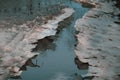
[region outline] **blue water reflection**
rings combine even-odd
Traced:
[[[33,59],[33,63],[40,65],[40,67],[31,67],[27,66],[27,70],[23,72],[21,76],[22,80],[82,80],[81,76],[79,75],[84,74],[88,73],[87,72],[87,70],[78,70],[78,69],[74,62],[75,55],[74,50],[74,46],[76,41],[74,37],[74,26],[75,22],[77,19],[82,17],[88,10],[87,8],[83,8],[80,4],[69,0],[47,0],[48,1],[47,5],[59,4],[64,5],[67,7],[73,8],[75,11],[74,15],[73,13],[73,18],[70,24],[71,25],[66,26],[66,28],[62,29],[62,31],[58,34],[58,38],[53,42],[56,46],[55,50],[47,49],[45,52],[41,53],[40,54],[37,58]],[[40,5],[33,5],[35,6],[44,5],[45,8],[45,3],[42,3],[42,1],[45,2],[46,0],[35,0],[34,2]],[[39,11],[39,9],[34,9],[37,11]],[[36,2],[38,1],[41,1],[41,3]],[[43,7],[42,9],[44,9]],[[33,12],[35,12],[34,10]],[[50,1],[52,2],[49,2]]]

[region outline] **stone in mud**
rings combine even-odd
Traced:
[[[81,70],[88,69],[89,65],[88,63],[84,63],[79,60],[77,56],[76,58],[75,56],[74,61],[77,66],[77,68]]]
[[[33,44],[37,44],[37,46],[31,50],[34,52],[35,51],[44,51],[50,48],[54,48],[53,49],[55,48],[55,45],[53,43],[54,39],[53,41],[52,36],[47,36],[49,37],[46,37],[37,41],[38,42],[31,43]],[[51,46],[52,47],[50,47],[50,46]]]

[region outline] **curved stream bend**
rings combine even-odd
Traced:
[[[23,72],[20,78],[23,80],[55,80],[75,80],[77,79],[82,80],[82,77],[80,75],[87,73],[87,70],[83,68],[83,70],[78,70],[80,67],[77,69],[77,66],[74,64],[76,63],[77,65],[77,62],[79,63],[76,58],[74,52],[74,46],[76,42],[74,35],[75,29],[74,31],[74,27],[75,21],[79,18],[81,18],[84,14],[84,13],[88,11],[88,9],[81,7],[81,5],[77,3],[73,2],[67,2],[63,5],[65,5],[69,7],[74,9],[75,11],[75,12],[72,17],[73,17],[71,22],[67,22],[67,20],[62,22],[58,25],[63,26],[67,28],[60,29],[61,31],[55,36],[49,37],[45,37],[47,38],[42,40],[44,41],[48,41],[52,42],[53,48],[53,50],[49,49],[45,49],[45,51],[41,52],[40,50],[40,55],[38,56],[34,59],[31,61],[30,59],[30,64],[34,66],[30,67],[28,66],[24,69],[27,70]],[[40,44],[37,48],[38,52],[40,48]],[[12,78],[9,79],[12,80]],[[51,48],[51,43],[50,46]],[[31,68],[34,67],[36,68]],[[35,51],[34,49],[33,51]],[[75,61],[75,63],[73,62]],[[54,38],[55,37],[57,38]]]

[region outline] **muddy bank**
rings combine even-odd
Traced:
[[[115,22],[120,22],[118,15],[120,14],[120,10],[114,5],[116,5],[120,4],[115,2],[116,1],[109,0],[93,0],[91,4],[95,4],[95,8],[92,8],[89,12],[84,15],[82,19],[78,19],[76,22],[75,27],[77,32],[80,32],[76,35],[78,42],[78,43],[76,47],[75,52],[80,61],[89,64],[89,70],[88,74],[82,76],[92,76],[93,78],[89,80],[119,80],[120,78],[120,62],[119,64],[120,58],[120,36],[119,38],[120,32],[120,24],[119,24]],[[82,1],[88,3],[87,0],[79,0],[77,1]],[[117,1],[118,2],[119,2],[119,0]],[[90,1],[91,3],[91,0]]]
[[[35,20],[31,21],[36,25],[32,25],[32,27],[29,26],[25,23],[21,25],[17,26],[13,26],[9,28],[10,27],[1,27],[0,30],[0,52],[1,50],[0,55],[0,80],[4,80],[8,75],[16,75],[14,76],[20,75],[22,71],[19,71],[21,66],[30,58],[37,54],[38,53],[31,52],[32,47],[33,48],[35,48],[36,45],[30,44],[36,42],[37,42],[38,39],[41,39],[47,36],[54,35],[56,34],[56,30],[58,26],[59,22],[60,22],[69,17],[74,13],[74,10],[69,8],[66,8],[62,10],[62,14],[55,17],[54,18],[53,20],[48,20],[46,24],[46,21],[45,24],[39,25],[38,26],[36,22],[35,24]]]

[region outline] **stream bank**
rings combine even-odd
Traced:
[[[36,40],[44,38],[45,36],[54,35],[55,35],[57,26],[59,22],[60,22],[66,18],[67,18],[73,14],[74,10],[69,8],[66,8],[62,10],[62,14],[55,17],[54,16],[54,20],[48,20],[48,22],[47,23],[39,24],[35,19],[32,21],[25,23],[24,23],[21,25],[14,25],[14,23],[11,27],[9,26],[8,26],[1,24],[0,29],[0,52],[1,50],[0,55],[0,80],[5,80],[7,76],[12,75],[16,76],[21,74],[22,71],[19,71],[20,67],[30,58],[35,55],[37,54],[33,52],[31,52],[31,49],[35,47],[37,45],[33,45],[30,43],[36,42]],[[6,23],[8,22],[4,22],[4,19],[2,23],[9,25]],[[31,25],[27,25],[27,23],[29,24]],[[38,20],[38,17],[37,18]]]
[[[80,19],[77,20],[75,26],[76,30],[80,33],[76,34],[76,35],[78,42],[77,46],[76,47],[75,52],[80,61],[89,64],[88,74],[87,74],[83,76],[94,77],[90,80],[119,80],[120,78],[120,36],[119,38],[120,32],[120,23],[119,25],[120,20],[118,15],[120,14],[120,10],[114,5],[118,5],[120,3],[116,3],[115,0],[88,0],[91,2],[95,4],[95,8],[93,8]],[[88,3],[88,1],[86,0],[77,0],[80,1]],[[117,2],[119,2],[118,0]]]
[[[19,11],[23,10],[24,11],[29,12],[22,15],[27,16],[25,15],[29,16],[34,14],[33,12],[38,10],[39,6],[37,6],[37,9],[36,9],[34,4],[33,6],[31,0],[30,3],[27,8],[23,7],[20,9],[19,7],[17,8],[10,7],[11,9],[13,8],[16,13],[13,18],[7,17],[10,16],[12,17],[11,12],[10,13],[5,19],[3,19],[4,17],[1,18],[0,31],[0,39],[1,37],[0,44],[0,51],[1,49],[0,56],[0,76],[0,80],[6,80],[6,77],[11,76],[17,76],[21,74],[23,69],[20,68],[25,64],[27,60],[37,54],[39,53],[37,52],[33,52],[35,51],[36,43],[40,41],[37,40],[48,42],[49,41],[53,42],[53,40],[48,36],[55,35],[57,31],[56,30],[58,26],[59,23],[69,17],[74,13],[74,8],[75,10],[79,13],[75,13],[73,21],[68,29],[64,30],[66,29],[62,30],[69,33],[67,34],[71,34],[69,38],[67,35],[66,37],[68,37],[68,42],[70,42],[71,43],[67,44],[71,48],[69,52],[71,51],[73,56],[74,50],[73,48],[74,44],[74,39],[69,41],[69,39],[74,38],[74,32],[73,28],[75,20],[83,16],[83,14],[89,9],[83,9],[79,4],[72,2],[72,3],[68,0],[65,1],[65,4],[70,7],[70,8],[67,8],[63,9],[65,6],[63,5],[64,1],[64,0],[63,1],[61,0],[59,4],[63,3],[62,4],[62,7],[57,7],[60,14],[59,16],[58,13],[57,13],[55,17],[48,16],[48,18],[46,18],[42,17],[42,21],[44,21],[41,23],[41,16],[40,18],[38,14],[37,17],[33,16],[32,17],[33,20],[32,21],[21,21],[24,18],[19,15],[21,15]],[[10,10],[4,9],[2,10],[1,10],[2,16],[7,16],[5,15],[7,14],[3,15],[3,13],[2,12],[7,13]],[[62,32],[59,31],[58,33],[59,33],[64,36],[66,36]],[[20,21],[18,18],[16,18],[16,15],[21,17]],[[31,66],[35,66],[39,67],[39,65],[34,65],[34,64]],[[15,20],[17,20],[21,22],[20,23],[16,23],[17,21]],[[16,24],[12,23],[12,21],[13,19],[13,22],[16,21],[15,23]],[[8,3],[8,5],[13,6],[9,4],[9,0]],[[33,64],[28,62],[27,64]],[[18,6],[25,5],[23,4],[22,4]],[[50,11],[46,9],[45,11],[49,11],[48,12]],[[38,5],[42,5],[38,3],[37,5]],[[50,18],[51,20],[46,20]],[[28,11],[24,10],[27,9],[28,9]],[[18,3],[22,3],[21,1]],[[71,58],[70,58],[70,62],[71,62]],[[34,1],[36,2],[35,4],[38,2]],[[54,0],[53,3],[55,3]],[[72,60],[74,60],[73,57]],[[47,4],[49,5],[48,2]],[[43,6],[42,8],[44,8]],[[19,13],[17,13],[18,11]],[[29,19],[28,17],[27,19]],[[40,20],[40,24],[39,22]],[[53,36],[52,38],[54,38]],[[65,39],[65,37],[63,38]],[[44,43],[43,45],[45,45]],[[76,73],[75,75],[77,75]],[[79,10],[80,9],[82,10]],[[9,21],[6,21],[7,20]],[[64,49],[64,46],[63,47]],[[34,50],[31,50],[32,49]],[[70,54],[69,56],[70,57]],[[75,68],[75,65],[74,66]]]
[[[40,53],[35,59],[31,59],[30,62],[30,63],[25,64],[22,68],[23,71],[21,76],[17,77],[20,78],[22,79],[20,80],[34,80],[32,79],[39,80],[39,79],[46,80],[73,80],[77,79],[81,80],[83,79],[81,75],[85,74],[87,73],[88,65],[84,64],[85,63],[79,62],[79,61],[74,54],[74,46],[76,43],[76,41],[74,37],[75,33],[74,35],[75,30],[74,29],[74,25],[76,20],[84,15],[84,13],[88,11],[88,9],[86,8],[81,8],[83,7],[79,4],[74,2],[71,2],[71,4],[65,4],[68,5],[75,10],[74,14],[70,17],[59,23],[59,27],[57,29],[56,35],[46,37],[43,39],[41,39],[34,43],[32,44],[37,44],[36,48],[33,49],[33,51],[36,51]],[[81,66],[77,65],[80,64],[81,64]],[[41,67],[38,67],[39,66]]]

